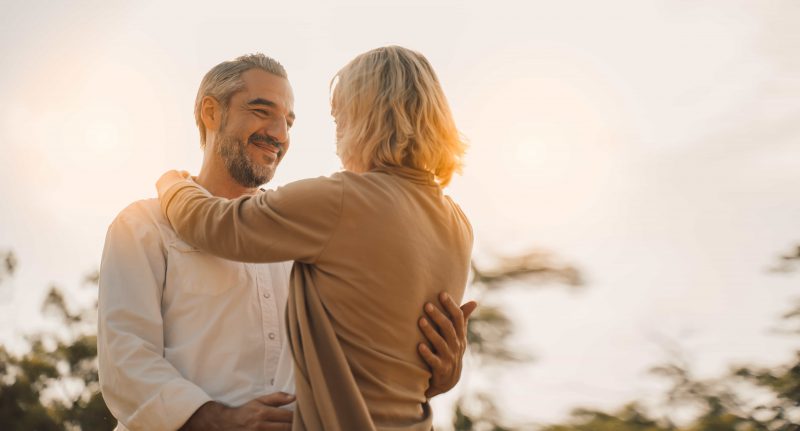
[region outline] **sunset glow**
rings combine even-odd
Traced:
[[[120,210],[136,200],[155,196],[155,181],[167,168],[198,172],[202,155],[192,109],[199,81],[211,66],[240,54],[261,51],[282,61],[294,89],[296,118],[291,147],[268,188],[342,169],[335,152],[335,126],[330,116],[329,79],[358,52],[396,43],[423,52],[436,69],[458,126],[469,144],[465,170],[446,191],[463,207],[475,230],[477,256],[548,249],[586,272],[587,288],[578,294],[557,289],[510,290],[496,299],[519,322],[514,341],[541,359],[490,381],[465,377],[462,386],[499,385],[498,398],[511,417],[530,422],[556,421],[576,405],[608,406],[649,394],[652,387],[641,376],[665,354],[653,339],[677,340],[694,354],[700,372],[710,375],[732,361],[779,360],[791,352],[786,341],[765,332],[797,290],[797,279],[766,272],[774,258],[800,241],[800,141],[796,124],[800,110],[800,8],[792,2],[684,2],[623,0],[610,2],[412,2],[386,6],[365,2],[235,3],[53,3],[36,9],[21,2],[6,6],[0,40],[3,68],[0,72],[0,250],[15,250],[21,268],[0,302],[0,341],[48,324],[37,316],[43,294],[52,282],[74,291],[77,302],[91,303],[96,292],[78,288],[84,274],[97,268],[107,227]],[[438,402],[448,406],[459,395],[455,392]],[[436,420],[449,424],[449,412]]]

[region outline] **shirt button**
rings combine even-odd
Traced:
[[[269,332],[268,337],[270,340],[274,340],[275,338],[275,333],[270,333]]]
[[[268,299],[272,296],[268,293],[264,293],[263,296],[264,298]]]
[[[274,385],[274,378],[270,380],[270,385]]]

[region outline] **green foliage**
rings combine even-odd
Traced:
[[[771,272],[780,273],[790,273],[796,271],[800,266],[800,246],[796,246],[794,250],[781,256],[778,261],[770,270]]]
[[[642,407],[635,403],[632,403],[625,406],[619,411],[613,414],[605,413],[600,411],[587,409],[577,409],[572,412],[572,422],[568,425],[554,425],[542,428],[542,431],[675,431],[676,429],[668,425],[658,423],[647,416]]]
[[[579,270],[573,266],[558,262],[549,254],[541,252],[534,252],[518,256],[502,258],[493,268],[480,268],[473,260],[472,265],[472,284],[470,288],[481,304],[470,319],[468,326],[468,341],[471,349],[479,361],[491,364],[496,364],[529,360],[530,357],[509,347],[508,339],[514,332],[513,322],[500,306],[492,304],[491,295],[515,283],[533,287],[538,287],[554,283],[558,285],[576,288],[583,286],[583,278]]]
[[[654,374],[670,381],[671,386],[665,395],[661,409],[646,409],[634,403],[612,413],[589,410],[576,410],[566,424],[547,426],[541,431],[603,431],[607,430],[626,431],[800,431],[800,350],[793,359],[785,364],[771,367],[749,366],[735,367],[729,372],[715,379],[699,379],[693,376],[688,365],[678,360],[652,369]],[[800,247],[793,253],[783,256],[778,267],[772,268],[772,272],[787,273],[796,271],[800,262]],[[668,413],[676,408],[689,408],[699,412],[689,423],[679,426],[674,424]],[[783,316],[783,320],[796,324],[800,319],[800,303]],[[762,395],[758,402],[750,400],[755,392]]]
[[[454,428],[457,430],[463,430],[476,431],[480,430],[491,431],[509,431],[512,429],[500,425],[502,418],[496,407],[489,396],[485,394],[478,394],[468,399],[463,399],[457,404],[454,419]],[[471,414],[465,414],[465,404],[472,403],[469,409]]]
[[[502,258],[494,267],[487,269],[478,267],[474,261],[472,262],[473,282],[472,289],[485,290],[493,290],[505,288],[510,282],[521,282],[533,287],[541,286],[551,282],[576,288],[583,286],[584,282],[582,274],[575,266],[560,262],[547,252],[529,252],[522,255]]]
[[[523,355],[509,348],[505,341],[513,332],[513,323],[499,307],[490,305],[481,306],[469,322],[467,338],[470,346],[478,357],[490,361],[515,362],[525,360]]]
[[[612,413],[583,409],[576,409],[567,423],[545,427],[541,431],[753,431],[800,431],[800,400],[797,390],[800,379],[800,352],[797,357],[788,365],[771,369],[744,367],[739,368],[719,378],[706,380],[694,378],[684,364],[671,364],[654,368],[654,373],[669,379],[672,385],[665,395],[664,406],[660,414],[634,403]],[[681,426],[675,425],[669,415],[670,407],[694,408],[699,412],[693,420]],[[748,383],[754,385],[751,389],[759,389],[772,396],[771,402],[756,404],[747,401],[739,388]]]
[[[654,368],[652,373],[671,382],[660,406],[648,408],[634,401],[611,413],[590,409],[576,409],[565,423],[537,427],[509,423],[496,407],[490,395],[481,392],[465,395],[456,404],[453,426],[458,431],[505,431],[525,429],[546,431],[800,431],[800,350],[792,360],[777,367],[741,366],[716,379],[699,379],[692,375],[689,365],[679,360]],[[96,357],[96,338],[93,334],[93,309],[72,313],[59,289],[51,288],[43,304],[43,311],[61,323],[66,335],[40,333],[28,337],[29,350],[19,356],[0,346],[0,429],[9,431],[36,430],[112,430],[116,422],[105,405],[99,392]],[[509,347],[509,338],[514,332],[513,322],[499,307],[490,303],[492,294],[514,283],[537,287],[550,283],[577,288],[583,285],[583,278],[577,268],[556,263],[548,254],[534,253],[520,257],[504,259],[494,269],[480,269],[473,264],[473,288],[482,304],[470,321],[468,337],[474,356],[485,366],[496,366],[531,359]],[[0,283],[12,276],[17,265],[13,252],[0,256]],[[785,273],[797,270],[800,257],[800,249],[784,257],[775,272]],[[676,425],[669,412],[687,408],[699,413],[689,423]],[[769,395],[766,401],[754,404],[742,396],[743,388],[756,390]],[[800,303],[783,317],[789,323],[800,323]],[[86,278],[87,284],[97,284],[97,276],[95,272]]]
[[[0,346],[0,429],[12,431],[44,430],[112,430],[117,422],[108,410],[99,391],[97,364],[96,338],[94,334],[93,309],[74,313],[70,311],[63,295],[57,288],[51,287],[41,309],[60,323],[63,334],[39,333],[27,337],[29,348],[24,354],[14,354]],[[16,264],[15,259],[7,274],[11,274]]]
[[[472,394],[461,398],[456,407],[454,425],[455,430],[510,430],[533,429],[540,431],[800,431],[800,350],[787,364],[772,367],[739,366],[719,377],[711,379],[699,379],[692,374],[689,364],[679,359],[653,369],[652,374],[670,381],[670,388],[664,394],[660,405],[646,407],[634,401],[613,412],[582,408],[575,409],[565,423],[534,427],[508,423],[498,411],[488,394]],[[564,285],[578,287],[583,283],[579,272],[573,267],[554,265],[547,255],[534,254],[501,262],[500,266],[490,271],[480,271],[473,265],[476,288],[486,296],[513,282],[524,282],[531,286],[541,285],[543,281],[555,281]],[[489,363],[519,361],[521,356],[509,347],[507,340],[513,332],[513,323],[500,307],[482,304],[478,313],[472,318],[469,328],[470,347],[480,359]],[[790,273],[800,270],[800,246],[793,251],[781,257],[779,263],[769,271],[777,273]],[[786,332],[800,335],[800,301],[794,308],[783,316],[785,322],[796,328]],[[697,414],[686,423],[676,424],[673,416],[676,411],[691,411]],[[762,395],[758,402],[752,401],[754,392]]]
[[[492,303],[492,295],[512,285],[523,285],[530,288],[552,285],[580,288],[584,283],[581,272],[574,266],[558,262],[552,255],[542,252],[533,252],[519,256],[501,258],[493,267],[483,268],[472,261],[472,283],[470,289],[481,304],[469,320],[467,337],[472,354],[481,368],[512,364],[531,360],[530,355],[511,348],[509,340],[515,329],[512,319],[504,312],[502,307]],[[497,408],[489,394],[479,391],[464,395],[456,402],[453,424],[454,429],[458,431],[502,431],[518,429],[519,425],[509,426]]]
[[[0,254],[0,283],[1,283],[10,278],[14,273],[16,269],[17,265],[17,261],[16,257],[14,253],[10,251]]]

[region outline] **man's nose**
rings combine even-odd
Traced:
[[[288,126],[285,120],[279,119],[271,122],[268,127],[268,133],[272,138],[281,143],[287,142],[289,133],[288,130]]]

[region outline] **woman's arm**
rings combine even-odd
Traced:
[[[291,260],[313,263],[324,249],[337,226],[341,214],[343,194],[343,180],[341,176],[327,177],[297,181],[275,190],[231,200],[214,197],[188,178],[186,174],[170,171],[162,176],[157,183],[162,210],[180,237],[185,241],[202,250],[226,259],[248,262],[275,262]]]

